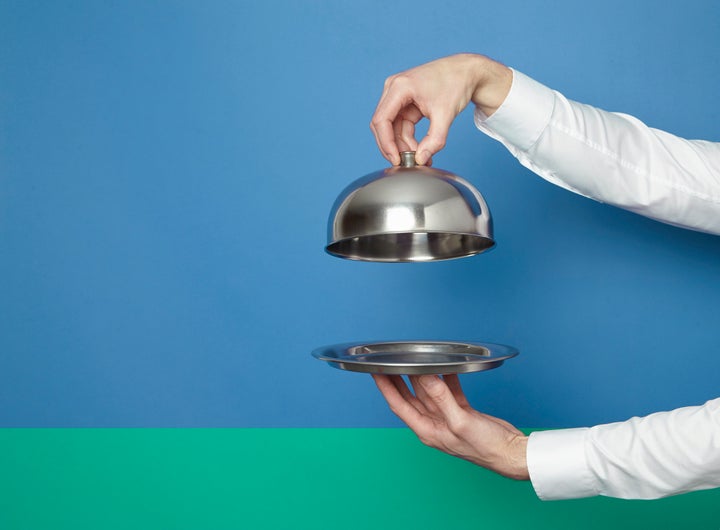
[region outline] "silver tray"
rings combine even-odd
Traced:
[[[336,368],[356,372],[397,375],[448,374],[465,373],[483,371],[499,367],[506,360],[518,355],[518,351],[513,347],[496,344],[473,342],[439,341],[387,341],[383,342],[369,342],[347,343],[321,347],[314,350],[312,355]]]

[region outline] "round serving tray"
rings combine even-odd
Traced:
[[[379,374],[400,375],[451,374],[475,372],[497,368],[506,360],[519,354],[518,350],[509,346],[489,343],[446,341],[384,341],[382,342],[368,342],[346,343],[321,347],[314,350],[312,355],[336,368],[350,371]]]

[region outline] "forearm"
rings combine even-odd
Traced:
[[[576,498],[597,495],[633,499],[649,499],[720,486],[720,398],[697,407],[688,407],[612,424],[602,425],[591,428],[538,432],[531,435],[528,448],[528,461],[531,479],[539,497],[547,500]]]
[[[488,119],[481,107],[476,114],[476,123],[480,129],[502,142],[521,163],[547,180],[572,191],[670,224],[720,235],[720,144],[702,141],[690,141],[650,128],[631,116],[612,113],[574,102],[516,72],[512,88],[504,104]]]
[[[481,106],[476,113],[476,123],[480,129],[503,143],[521,163],[547,180],[572,191],[671,224],[720,235],[720,144],[687,140],[650,128],[635,118],[608,112],[574,102],[514,71],[513,84],[505,100],[489,119]],[[527,459],[530,476],[538,495],[545,499],[560,499],[602,495],[629,498],[650,498],[720,486],[720,399],[703,406],[663,413],[590,429],[570,429],[533,433],[528,440]]]

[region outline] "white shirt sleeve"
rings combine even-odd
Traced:
[[[720,399],[715,399],[702,406],[682,408],[621,422],[580,429],[565,429],[535,432],[530,435],[527,452],[528,466],[534,489],[540,498],[546,500],[578,498],[599,495],[630,499],[650,499],[720,486]]]
[[[506,100],[489,119],[478,109],[475,114],[476,124],[480,130],[503,143],[522,164],[548,181],[574,192],[672,225],[720,235],[720,143],[697,140],[687,140],[647,126],[632,116],[608,112],[572,101],[517,71],[513,71],[513,83]]]
[[[504,144],[522,164],[548,181],[574,192],[672,225],[720,235],[720,144],[697,140],[686,140],[649,127],[631,116],[603,111],[571,100],[514,70],[513,83],[505,102],[489,119],[476,109],[475,120],[479,129]],[[696,490],[720,487],[720,398],[697,407],[688,407],[621,422],[588,428],[534,432],[530,435],[527,454],[529,472],[534,489],[541,499],[566,499],[601,495],[624,498],[649,499]]]

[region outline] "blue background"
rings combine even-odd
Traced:
[[[426,338],[492,341],[514,345],[523,353],[498,370],[462,378],[474,405],[528,428],[588,425],[705,401],[717,395],[720,288],[720,238],[666,226],[557,189],[520,166],[501,146],[475,130],[469,110],[459,117],[435,165],[468,178],[481,190],[493,211],[498,247],[473,259],[427,264],[395,265],[348,262],[324,254],[326,218],[335,196],[354,178],[386,166],[367,127],[386,75],[460,50],[486,53],[579,100],[606,109],[631,113],[653,126],[687,137],[718,140],[720,68],[717,57],[720,5],[713,1],[653,2],[410,1],[396,2],[26,2],[2,0],[0,4],[0,426],[380,427],[398,425],[367,376],[333,370],[308,356],[314,346],[363,339]]]

